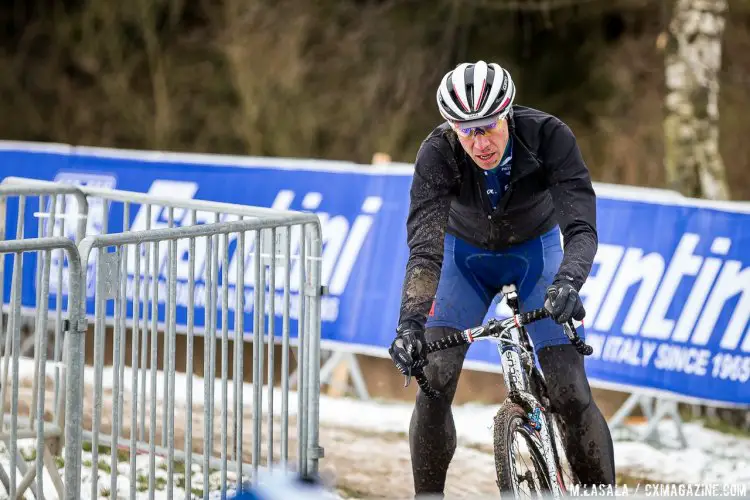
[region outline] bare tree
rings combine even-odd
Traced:
[[[665,58],[667,95],[664,127],[665,137],[665,164],[668,186],[688,196],[715,199],[729,199],[729,193],[724,166],[719,150],[718,104],[719,86],[718,74],[721,66],[722,41],[727,7],[727,0],[676,0],[666,40]]]

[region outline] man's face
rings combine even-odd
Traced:
[[[502,119],[495,124],[486,126],[469,129],[463,129],[457,124],[452,125],[457,134],[461,145],[479,167],[485,170],[490,170],[496,167],[500,162],[508,140],[508,128],[506,119]]]

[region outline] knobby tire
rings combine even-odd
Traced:
[[[515,464],[514,445],[515,440],[520,439],[519,433],[524,435],[527,446],[531,454],[530,460],[536,470],[535,472],[542,490],[535,493],[540,496],[551,489],[548,470],[541,447],[536,443],[535,432],[526,427],[526,414],[521,406],[506,400],[499,409],[494,419],[494,448],[497,483],[501,495],[511,494],[516,498],[518,489]]]

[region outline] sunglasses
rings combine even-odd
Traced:
[[[484,126],[476,127],[469,127],[467,128],[461,127],[454,123],[453,127],[457,134],[462,137],[465,138],[480,134],[484,135],[490,133],[498,127],[499,121],[496,121],[492,123]]]

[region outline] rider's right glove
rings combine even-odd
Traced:
[[[395,365],[402,374],[409,376],[415,373],[428,364],[427,358],[424,352],[426,342],[423,328],[409,322],[400,324],[396,330],[397,334],[392,343],[389,349],[389,353]]]

